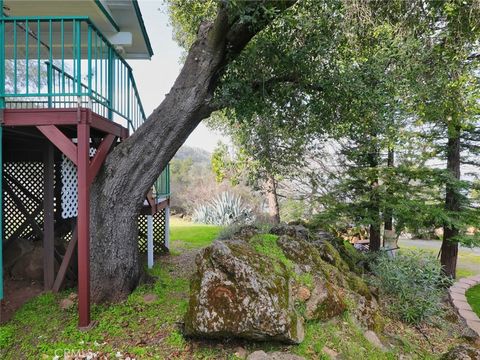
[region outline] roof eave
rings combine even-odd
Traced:
[[[154,54],[146,28],[143,19],[141,11],[137,0],[132,0],[133,5],[141,28],[143,37],[145,41],[149,55],[149,60]]]

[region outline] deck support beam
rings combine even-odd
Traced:
[[[63,285],[67,271],[73,257],[74,252],[78,241],[78,233],[77,231],[78,227],[76,226],[72,234],[72,237],[68,245],[64,256],[58,272],[53,286],[53,292],[59,292]]]
[[[0,123],[0,237],[2,240],[0,243],[0,322],[2,315],[2,303],[4,296],[3,273],[3,231],[4,233],[3,224],[4,219],[3,214],[3,154],[3,127]],[[0,5],[3,11],[3,2],[0,0]],[[0,106],[0,112],[3,111],[1,108],[2,103]],[[3,12],[2,13],[0,16],[3,16]]]
[[[147,215],[147,264],[149,269],[153,268],[154,262],[154,256],[153,235],[153,215]]]
[[[108,134],[102,141],[93,159],[89,168],[89,175],[88,184],[90,185],[93,181],[95,177],[98,173],[111,147],[116,139],[116,136],[112,135],[113,134]]]
[[[44,222],[43,243],[44,287],[45,290],[51,290],[54,283],[55,262],[54,255],[54,193],[54,153],[53,145],[49,142],[45,146],[44,159]]]
[[[90,325],[90,252],[89,245],[90,241],[89,226],[90,219],[89,214],[90,205],[89,172],[90,168],[89,153],[90,146],[89,142],[90,138],[90,125],[85,123],[80,123],[77,126],[78,146],[77,144],[78,152],[77,156],[78,162],[77,166],[78,186],[78,213],[77,217],[78,231],[78,288],[79,310],[79,328],[88,328]]]
[[[49,140],[66,156],[77,166],[77,146],[65,135],[54,125],[43,125],[41,126],[37,126],[37,129]]]
[[[165,209],[165,236],[164,234],[165,242],[165,246],[169,251],[170,249],[170,208],[169,203],[168,205]]]

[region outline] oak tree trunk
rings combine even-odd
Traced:
[[[278,199],[277,190],[277,183],[275,179],[272,175],[268,175],[266,187],[266,192],[268,201],[270,221],[274,224],[280,224],[280,216]]]
[[[137,239],[137,217],[147,193],[164,168],[197,125],[215,109],[212,99],[220,77],[225,70],[226,65],[237,56],[255,34],[267,25],[272,19],[272,12],[267,12],[263,6],[267,1],[250,3],[246,6],[256,7],[257,11],[254,24],[239,18],[230,17],[225,3],[221,4],[214,23],[202,23],[198,32],[196,40],[190,49],[183,67],[170,92],[139,129],[119,145],[109,154],[103,167],[92,186],[90,207],[91,257],[91,293],[93,302],[112,301],[125,297],[137,286],[141,275]],[[279,2],[271,2],[270,6],[282,10],[294,4],[293,0]]]
[[[445,210],[456,212],[460,211],[460,194],[455,184],[455,180],[460,180],[460,129],[455,129],[449,136],[447,147],[447,169],[450,173],[454,181],[447,182],[446,190],[445,205]],[[452,278],[456,278],[456,270],[458,251],[458,243],[453,239],[460,233],[454,225],[444,224],[444,233],[441,248],[441,257],[440,259],[443,271],[446,275]]]

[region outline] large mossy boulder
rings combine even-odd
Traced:
[[[185,334],[189,336],[212,338],[228,338],[232,337],[256,340],[274,340],[289,343],[300,343],[304,338],[303,318],[296,313],[291,288],[291,278],[289,273],[282,263],[273,263],[271,259],[254,251],[252,247],[245,241],[217,241],[200,253],[196,258],[197,270],[192,279],[189,306],[185,319]]]
[[[241,338],[255,340],[276,340],[288,343],[300,343],[304,338],[303,319],[310,321],[326,321],[347,311],[366,329],[381,331],[382,323],[377,302],[374,295],[358,272],[353,271],[357,262],[340,243],[334,245],[335,239],[324,232],[312,232],[300,224],[274,227],[269,234],[262,234],[249,228],[232,235],[233,240],[217,241],[211,246],[203,250],[196,258],[197,270],[192,279],[189,307],[185,319],[185,335],[207,338]]]

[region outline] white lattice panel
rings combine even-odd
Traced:
[[[62,189],[61,196],[62,214],[62,218],[72,218],[77,216],[78,212],[78,196],[77,189],[78,185],[77,178],[77,168],[74,163],[70,160],[64,155],[62,155],[61,173]],[[96,150],[95,148],[90,148],[90,157],[94,157]]]

